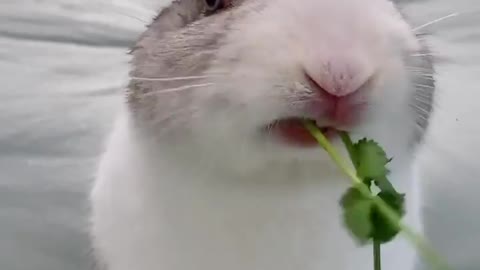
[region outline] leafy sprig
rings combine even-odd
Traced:
[[[438,270],[450,270],[448,266],[425,241],[422,237],[409,227],[402,223],[402,218],[405,214],[405,194],[398,193],[388,179],[388,172],[387,165],[391,160],[379,144],[372,140],[362,139],[354,144],[346,131],[341,133],[342,140],[347,150],[354,168],[348,165],[315,124],[309,121],[305,121],[305,125],[311,134],[326,151],[339,168],[352,180],[353,184],[344,194],[340,200],[343,211],[344,224],[353,237],[361,244],[366,244],[371,240],[373,244],[374,270],[381,270],[380,245],[394,239],[401,231],[425,258]],[[373,194],[374,187],[380,190],[377,194]]]
[[[363,139],[354,144],[347,133],[343,132],[341,134],[342,140],[347,147],[349,154],[358,176],[362,181],[371,191],[371,186],[375,186],[381,191],[375,195],[384,201],[401,217],[405,214],[404,205],[406,195],[398,193],[390,182],[387,177],[389,170],[385,167],[392,159],[387,158],[385,151],[373,140]],[[346,192],[341,200],[344,211],[345,221],[348,228],[352,231],[353,235],[363,242],[367,240],[372,239],[375,244],[385,243],[391,241],[399,232],[399,228],[391,224],[385,220],[372,200],[359,196],[358,187],[353,187]],[[358,219],[356,224],[352,224],[352,216],[359,216],[359,211],[357,204],[362,206],[362,211],[363,219]],[[364,228],[368,227],[371,229],[363,234],[354,233],[355,225]],[[348,198],[349,203],[345,205],[344,201]],[[360,224],[360,222],[367,222],[368,224]]]

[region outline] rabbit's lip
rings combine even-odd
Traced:
[[[318,147],[319,145],[317,141],[306,127],[304,121],[310,119],[300,118],[290,118],[280,119],[275,121],[265,127],[265,132],[267,136],[271,136],[275,139],[283,143],[294,146],[301,147]],[[329,139],[335,139],[338,134],[338,129],[333,126],[321,126],[317,125],[320,131]],[[314,123],[316,121],[311,121]]]

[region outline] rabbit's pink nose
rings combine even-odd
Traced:
[[[358,57],[350,56],[338,56],[330,58],[332,59],[317,62],[311,61],[305,65],[305,71],[310,80],[317,85],[316,90],[335,97],[340,97],[349,95],[361,89],[373,76],[373,70],[367,61],[363,61]]]
[[[321,101],[317,107],[324,112],[323,116],[330,123],[341,126],[348,126],[354,124],[358,119],[363,107],[365,106],[365,99],[373,73],[371,68],[366,63],[352,57],[347,57],[338,56],[335,60],[322,62],[318,66],[312,65],[307,65],[305,70],[315,96],[319,97]]]

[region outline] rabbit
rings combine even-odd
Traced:
[[[406,193],[406,214],[402,221],[422,233],[420,180],[415,173],[415,158],[422,145],[433,110],[435,84],[432,78],[434,67],[426,42],[417,34],[397,3],[385,0],[176,0],[164,8],[140,36],[131,51],[131,72],[123,106],[119,112],[100,159],[91,192],[91,238],[98,263],[108,270],[373,270],[372,246],[359,244],[344,225],[339,200],[351,183],[302,123],[309,119],[321,129],[344,158],[349,158],[339,137],[340,130],[349,132],[353,139],[370,138],[380,143],[392,160],[389,164],[389,178],[399,192]],[[389,270],[413,270],[419,258],[413,246],[400,235],[382,247],[382,266]]]

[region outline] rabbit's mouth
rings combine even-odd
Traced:
[[[310,119],[298,118],[286,118],[284,119],[280,119],[273,122],[265,127],[265,131],[267,135],[272,136],[276,139],[284,143],[295,146],[302,147],[315,147],[319,146],[318,142],[310,133],[305,126],[304,121]],[[338,129],[332,126],[323,126],[317,125],[320,131],[329,139],[335,139],[338,134]],[[314,123],[316,121],[311,121]]]

